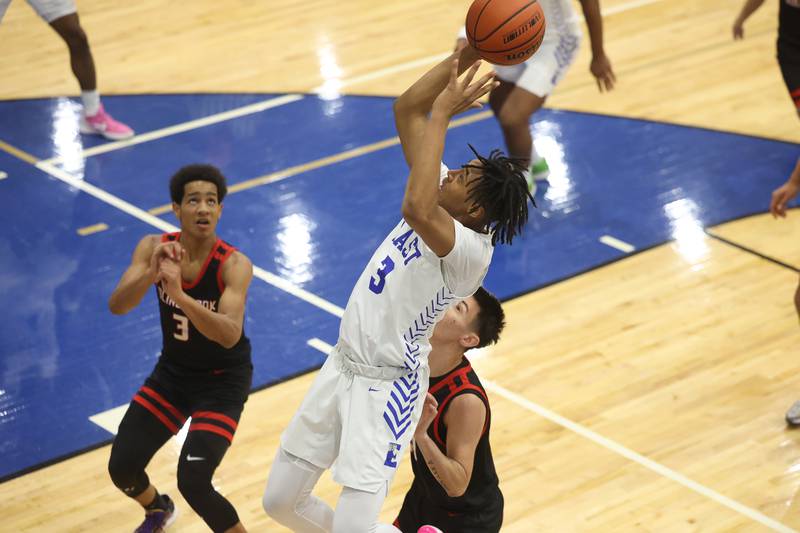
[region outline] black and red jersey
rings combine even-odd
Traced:
[[[428,430],[428,434],[443,453],[446,453],[447,431],[444,421],[445,416],[453,400],[462,394],[474,394],[482,400],[486,408],[486,415],[483,432],[476,448],[472,475],[465,493],[459,497],[450,497],[431,473],[423,457],[419,454],[412,456],[412,465],[415,476],[410,492],[418,491],[426,505],[437,509],[454,517],[460,514],[472,514],[489,509],[502,508],[502,497],[492,456],[489,439],[491,412],[487,396],[483,387],[468,361],[465,357],[455,369],[443,376],[431,378],[429,391],[438,401],[438,413]]]
[[[240,340],[232,348],[225,348],[216,342],[209,339],[197,330],[188,318],[160,285],[156,283],[163,339],[161,361],[167,363],[195,370],[218,370],[235,367],[250,362],[250,343],[243,330]],[[222,278],[222,269],[225,262],[237,249],[218,238],[194,281],[188,283],[183,281],[183,291],[209,310],[219,312],[219,303],[225,288]],[[180,239],[180,232],[162,234],[162,242],[176,241]]]
[[[780,0],[779,17],[779,31],[778,44],[780,53],[782,44],[792,46],[796,49],[800,49],[800,0]]]

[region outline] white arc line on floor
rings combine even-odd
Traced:
[[[514,403],[609,450],[683,486],[724,506],[761,524],[770,529],[783,533],[797,533],[797,531],[767,516],[760,512],[719,493],[683,475],[585,427],[529,400],[523,396],[513,392],[491,381],[481,379],[485,388]]]
[[[599,242],[611,247],[619,250],[626,253],[630,253],[637,249],[633,245],[615,238],[615,237],[608,235],[604,235],[599,238]]]
[[[304,95],[294,94],[288,94],[215,114],[138,135],[125,140],[111,142],[82,150],[81,155],[84,159],[96,155],[113,151],[176,134],[256,113],[303,99]],[[64,156],[42,160],[42,163],[58,164],[63,160]]]
[[[179,231],[177,227],[83,180],[79,179],[49,163],[41,162],[36,164],[37,168],[62,181],[164,232],[172,232]],[[342,317],[344,309],[309,292],[274,274],[254,265],[254,276],[285,292],[290,294],[335,316]]]

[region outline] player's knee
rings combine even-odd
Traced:
[[[208,465],[204,465],[202,461],[194,463],[187,463],[183,462],[179,464],[177,476],[178,488],[186,501],[194,508],[202,508],[207,506],[209,500],[213,498],[214,490],[212,483],[213,468]]]
[[[119,454],[112,452],[108,465],[108,471],[114,485],[129,496],[134,497],[144,491],[147,487],[146,477],[143,472],[134,466],[132,462]]]
[[[78,24],[67,28],[62,35],[69,49],[73,51],[85,51],[89,49],[88,37],[82,28]]]
[[[274,519],[280,522],[284,522],[288,517],[292,517],[295,514],[296,502],[292,495],[283,491],[272,489],[271,491],[268,485],[262,497],[262,507],[267,514]]]

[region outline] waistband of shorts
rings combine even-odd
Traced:
[[[334,359],[338,370],[344,373],[348,373],[374,379],[393,381],[401,377],[408,375],[410,371],[404,367],[379,367],[362,364],[354,361],[350,351],[340,343],[333,348],[330,354]]]

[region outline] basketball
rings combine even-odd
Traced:
[[[545,18],[541,7],[537,0],[474,0],[467,14],[466,21],[466,31],[469,44],[476,49],[482,58],[491,63],[499,65],[513,65],[521,63],[532,57],[541,45],[545,32]]]

